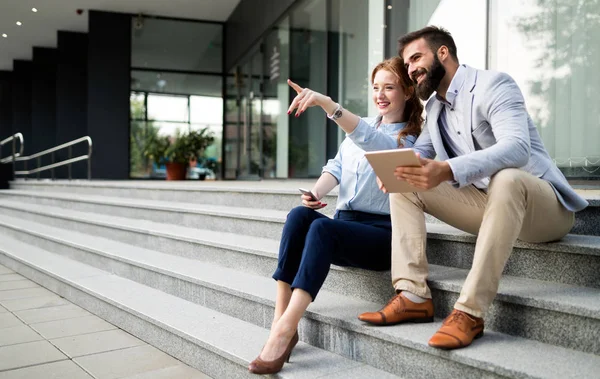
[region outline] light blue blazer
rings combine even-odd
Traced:
[[[554,163],[545,149],[541,139],[527,111],[522,93],[516,83],[508,74],[487,70],[479,70],[467,66],[465,83],[459,95],[465,107],[464,120],[469,120],[463,126],[464,132],[472,135],[472,139],[468,139],[472,153],[451,159],[455,177],[455,186],[462,187],[470,184],[479,179],[492,176],[499,171],[506,168],[519,168],[549,182],[553,187],[559,201],[570,211],[579,211],[587,206],[588,202],[573,190],[562,173]],[[422,133],[414,144],[413,149],[424,157],[432,159],[437,155],[440,160],[448,160],[449,156],[444,146],[438,126],[438,119],[443,105],[433,96],[426,105],[427,116]]]

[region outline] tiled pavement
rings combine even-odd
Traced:
[[[87,379],[91,378],[106,379],[120,378],[135,379],[204,379],[209,377],[97,317],[44,288],[0,265],[0,379]]]

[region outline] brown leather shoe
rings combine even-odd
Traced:
[[[433,322],[434,313],[432,300],[428,299],[423,303],[415,303],[406,298],[401,292],[392,298],[384,308],[377,312],[367,312],[363,313],[358,316],[359,320],[376,325],[393,325],[405,322],[411,322],[420,323]]]
[[[455,349],[465,347],[471,344],[473,340],[483,336],[484,322],[482,318],[475,317],[459,310],[455,309],[452,312],[444,321],[441,328],[435,333],[429,341],[430,346],[442,349]]]

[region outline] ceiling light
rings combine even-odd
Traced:
[[[37,8],[32,8],[32,12],[34,12],[34,13],[38,11]]]
[[[392,5],[388,5],[387,8],[389,10],[393,9],[392,8]]]
[[[16,25],[21,26],[22,24],[19,20],[18,22],[17,20]]]
[[[8,37],[7,34],[2,34],[2,36],[3,38],[7,38]]]

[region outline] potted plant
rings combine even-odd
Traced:
[[[167,173],[167,180],[181,180],[185,179],[187,170],[190,160],[197,159],[203,155],[205,150],[210,144],[214,142],[214,136],[207,127],[200,130],[193,130],[186,133],[177,132],[175,136],[158,136],[151,141],[145,151],[145,155],[154,161],[158,165],[165,164]]]

